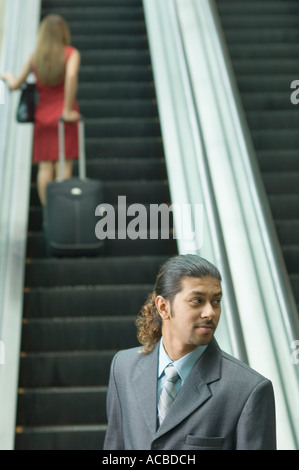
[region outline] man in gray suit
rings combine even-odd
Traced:
[[[220,318],[222,290],[220,273],[214,265],[196,255],[186,255],[172,258],[160,269],[154,291],[144,306],[137,320],[138,338],[143,347],[119,352],[113,359],[107,400],[108,426],[104,446],[104,450],[198,450],[202,449],[245,450],[276,450],[275,408],[273,389],[270,381],[243,363],[222,351],[213,337]]]

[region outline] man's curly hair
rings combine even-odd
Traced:
[[[182,290],[182,280],[187,277],[198,278],[210,277],[219,280],[221,283],[222,278],[218,270],[213,264],[197,255],[181,255],[170,259],[160,268],[153,293],[149,295],[136,320],[137,334],[138,340],[143,347],[140,352],[147,354],[152,351],[162,336],[162,320],[156,306],[156,298],[160,296],[169,301],[172,307],[175,296]]]

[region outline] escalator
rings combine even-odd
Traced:
[[[117,350],[137,346],[135,318],[152,287],[159,267],[167,258],[177,253],[176,240],[148,239],[111,239],[106,240],[102,256],[94,258],[47,258],[42,227],[42,212],[36,189],[36,168],[33,166],[24,296],[24,303],[15,448],[33,450],[101,449],[105,433],[106,419],[105,401],[111,360]],[[113,205],[117,213],[118,196],[126,196],[127,206],[137,202],[148,208],[150,204],[170,203],[170,199],[165,162],[142,5],[142,0],[43,0],[42,15],[53,13],[62,15],[69,24],[72,35],[72,44],[80,50],[82,59],[78,97],[80,109],[86,121],[87,177],[102,179],[104,188],[104,202]]]
[[[293,1],[278,1],[240,0],[236,1],[216,0],[220,18],[248,123],[276,227],[278,236],[297,305],[299,305],[299,173],[298,147],[299,143],[298,122],[298,107],[291,102],[291,83],[298,78],[299,4]]]

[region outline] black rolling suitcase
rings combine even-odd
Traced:
[[[48,183],[46,197],[46,205],[44,213],[44,217],[45,235],[48,255],[61,257],[74,256],[90,256],[101,255],[103,248],[103,241],[98,240],[95,233],[96,220],[95,213],[96,207],[103,202],[102,197],[103,197],[101,181],[88,179],[86,177],[85,145],[84,124],[81,118],[79,122],[79,177],[73,178],[69,180],[64,180],[65,149],[64,128],[64,122],[61,118],[58,125],[59,143],[60,181]]]

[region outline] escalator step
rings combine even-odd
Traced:
[[[252,45],[240,44],[234,45],[230,47],[230,53],[233,60],[236,59],[264,58],[269,59],[285,59],[286,57],[290,58],[294,58],[298,57],[299,49],[299,45],[295,44],[261,44],[257,43]],[[297,28],[299,25],[299,18],[298,23]]]
[[[44,426],[91,425],[105,424],[106,419],[105,410],[105,404],[107,391],[107,387],[78,387],[70,388],[65,388],[25,389],[19,392],[19,401],[18,412],[19,422],[18,426]],[[30,409],[30,413],[23,413],[25,409]],[[59,408],[59,413],[56,412]]]
[[[138,346],[136,336],[135,317],[125,316],[113,316],[113,310],[110,317],[82,317],[70,318],[65,317],[45,319],[32,319],[23,323],[22,351],[32,352],[67,351],[112,349],[117,350]]]
[[[96,137],[101,138],[101,136],[110,137],[146,137],[153,136],[160,137],[161,134],[159,122],[153,118],[109,118],[86,119],[86,138],[92,138]]]
[[[248,93],[243,93],[241,97],[245,110],[277,110],[275,109],[287,110],[294,109],[294,105],[292,105],[291,100],[291,93],[290,84],[286,84],[286,88],[284,92],[279,92],[275,91],[271,93],[267,91],[261,92],[258,90],[254,92]]]
[[[43,0],[42,5],[42,17],[50,13],[62,15],[71,29],[72,43],[81,53],[78,98],[80,110],[85,119],[86,137],[87,177],[102,180],[104,196],[99,204],[105,203],[113,206],[116,218],[115,239],[111,236],[105,243],[101,256],[94,258],[48,258],[46,254],[42,214],[36,186],[37,166],[33,166],[29,218],[19,381],[19,386],[15,448],[33,450],[97,450],[102,449],[106,427],[106,396],[111,362],[117,350],[137,346],[135,319],[152,289],[158,269],[165,260],[177,253],[177,243],[172,234],[172,215],[169,219],[170,234],[165,240],[158,231],[156,239],[150,239],[150,204],[170,205],[170,195],[147,35],[142,0]],[[145,239],[119,239],[117,220],[119,215],[118,196],[126,196],[126,211],[131,204],[143,204],[146,210]],[[78,165],[75,161],[74,176],[78,174]],[[95,228],[100,218],[95,216]],[[134,219],[133,214],[127,221]]]
[[[295,247],[298,243],[299,225],[299,215],[298,213],[298,218],[295,220],[277,220],[276,222],[276,226],[278,237],[282,246],[290,245],[294,245]]]
[[[141,7],[127,8],[120,7],[115,5],[111,8],[105,6],[100,4],[97,4],[92,6],[77,6],[70,8],[66,8],[60,7],[56,9],[57,13],[63,17],[68,23],[75,21],[85,22],[94,21],[104,22],[109,21],[117,22],[130,21],[143,21],[143,12]],[[52,6],[50,9],[43,7],[43,15],[46,15],[52,12]]]
[[[124,256],[124,257],[132,255],[139,256],[149,255],[150,256],[164,255],[169,256],[174,256],[177,252],[177,247],[176,240],[168,239],[152,239],[150,233],[147,234],[147,239],[141,239],[133,240],[128,237],[124,240],[120,239],[117,232],[115,234],[115,239],[110,238],[106,239],[103,247],[102,256]],[[28,249],[27,256],[30,258],[37,258],[46,257],[46,249],[44,236],[42,232],[30,233],[28,237]]]
[[[276,227],[287,269],[291,277],[297,302],[299,302],[299,286],[295,277],[299,272],[299,161],[298,157],[299,137],[298,129],[299,125],[298,109],[291,101],[292,88],[291,83],[298,78],[297,60],[299,51],[298,41],[299,9],[299,2],[287,1],[249,1],[217,0],[217,5],[228,48],[252,138]]]
[[[120,82],[102,83],[86,82],[81,84],[78,95],[78,98],[83,100],[94,99],[98,100],[105,99],[117,100],[119,99],[123,100],[127,99],[128,100],[132,99],[137,100],[149,100],[154,99],[155,95],[153,84],[134,82]]]
[[[110,101],[106,100],[81,100],[80,105],[81,111],[83,116],[87,116],[90,118],[99,117],[97,118],[125,117],[141,117],[145,118],[150,117],[157,117],[157,107],[153,100],[120,100]],[[102,158],[100,154],[98,158]]]
[[[115,65],[99,65],[97,66],[83,66],[80,71],[79,77],[80,83],[87,82],[110,82],[114,81],[129,82],[152,82],[152,71],[150,66],[146,67],[142,66],[122,65],[123,66]],[[127,105],[130,106],[130,102],[127,102]],[[82,100],[80,101],[82,108]]]
[[[285,195],[290,194],[290,195],[295,194],[299,187],[299,172],[287,172],[268,172],[264,173],[263,177],[266,189],[269,195],[275,194],[277,195],[281,194]]]
[[[284,170],[286,167],[290,171],[299,172],[299,159],[298,157],[299,153],[297,149],[291,149],[287,150],[283,149],[284,150],[270,150],[258,151],[257,155],[260,166],[262,172],[275,171],[279,172]]]
[[[117,285],[91,286],[86,285],[70,287],[25,289],[24,300],[24,319],[30,319],[35,318],[39,319],[55,317],[80,317],[87,315],[92,317],[101,316],[109,316],[112,311],[114,316],[119,315],[124,315],[137,316],[148,295],[153,291],[153,282],[149,285],[122,285],[121,288]]]
[[[103,21],[99,20],[95,22],[93,18],[87,22],[75,21],[68,21],[68,24],[73,35],[92,35],[96,34],[105,35],[118,35],[122,34],[131,35],[138,35],[146,33],[145,23],[142,21]],[[56,10],[58,12],[60,11]]]
[[[95,138],[90,138],[86,139],[86,148],[87,158],[103,157],[120,158],[155,158],[153,157],[163,158],[164,154],[162,140],[156,137],[146,137],[142,138],[136,137],[119,137],[119,139],[103,137],[101,139]]]
[[[19,450],[75,450],[91,450],[102,449],[106,430],[106,425],[73,425],[71,426],[50,426],[44,427],[40,426],[36,427],[26,427],[18,426],[16,434],[16,448]]]
[[[142,51],[131,49],[133,50],[121,50],[103,51],[91,50],[85,51],[81,58],[82,62],[82,66],[93,66],[126,65],[124,66],[132,65],[136,65],[138,66],[142,64],[146,66],[150,65],[150,59],[148,51]],[[79,92],[80,94],[80,89],[84,86],[84,82],[80,87]]]
[[[297,15],[279,14],[272,14],[270,11],[266,12],[258,14],[238,14],[233,12],[227,15],[224,14],[222,18],[222,24],[224,27],[224,29],[240,29],[244,31],[244,29],[254,29],[254,31],[259,29],[278,28],[295,28],[299,26],[299,19]],[[235,2],[237,6],[238,2]],[[272,7],[272,2],[271,3],[271,9]]]
[[[166,259],[165,257],[128,257],[103,257],[99,258],[57,259],[39,259],[28,262],[26,268],[26,283],[31,289],[37,287],[47,287],[49,288],[61,286],[89,285],[130,284],[134,285],[151,283],[159,269]]]
[[[49,352],[43,353],[42,352],[22,354],[21,361],[21,372],[19,384],[20,388],[71,387],[96,386],[106,386],[109,378],[109,372],[112,359],[116,352],[115,350],[104,350],[100,351]]]
[[[278,70],[283,71],[284,74],[297,74],[297,63],[296,59],[291,59],[287,58],[281,59],[262,59],[254,58],[252,59],[242,59],[233,61],[235,71],[238,77],[248,74],[266,74],[264,75],[276,74]]]
[[[126,34],[120,35],[115,35],[111,36],[96,34],[91,34],[87,35],[72,35],[72,44],[82,52],[95,49],[98,50],[111,50],[115,49],[119,50],[134,49],[146,50],[148,45],[146,36],[143,33],[138,36],[130,36]]]

